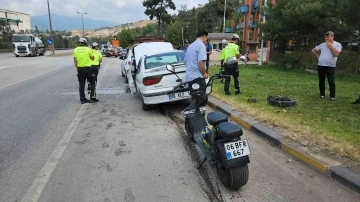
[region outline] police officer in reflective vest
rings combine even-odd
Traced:
[[[102,63],[102,55],[100,51],[99,50],[99,46],[95,41],[92,45],[93,52],[94,56],[94,60],[91,61],[91,66],[93,71],[95,75],[95,82],[94,97],[96,97],[96,93],[97,77],[99,72],[100,66],[101,61]],[[91,91],[91,85],[89,81],[88,82],[88,91]]]
[[[222,55],[220,59],[224,61],[224,75],[232,75],[234,79],[234,81],[235,95],[239,95],[241,92],[240,93],[239,75],[239,71],[237,59],[241,56],[239,52],[239,46],[236,44],[238,43],[240,38],[236,33],[232,37],[231,41],[222,51]],[[230,78],[225,78],[224,90],[226,95],[230,95],[231,94],[229,88],[229,86],[231,78],[229,77]]]
[[[75,68],[76,68],[78,73],[79,89],[80,100],[81,104],[87,103],[92,102],[90,103],[99,102],[99,100],[94,97],[95,81],[95,75],[91,67],[92,66],[92,62],[91,62],[94,58],[93,50],[91,48],[87,47],[87,40],[84,38],[80,38],[79,41],[79,46],[74,49],[73,56]],[[91,86],[90,100],[86,99],[85,94],[85,85],[87,79],[90,82]]]
[[[222,43],[223,46],[222,49],[220,52],[220,56],[219,56],[221,64],[220,62],[220,64],[221,66],[219,74],[220,72],[223,76],[224,74],[224,49],[227,45],[228,44],[225,38],[224,40],[223,38]],[[219,82],[224,83],[224,78],[221,78],[221,81]]]

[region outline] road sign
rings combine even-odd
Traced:
[[[47,39],[47,44],[50,45],[54,44],[53,43],[53,40],[50,38]]]
[[[52,45],[48,45],[48,50],[53,50],[53,46]]]

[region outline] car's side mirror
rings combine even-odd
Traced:
[[[173,73],[175,72],[175,68],[171,65],[166,65],[167,70]]]

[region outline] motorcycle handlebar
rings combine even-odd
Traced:
[[[188,83],[189,82],[181,82],[181,83],[173,87],[174,92],[175,91],[181,87]]]
[[[228,78],[232,76],[228,75],[221,75],[217,74],[215,75],[210,77],[210,78],[206,86],[206,89],[212,82],[212,80],[217,79],[224,78]],[[187,84],[189,82],[181,82],[181,83],[173,87],[174,92],[175,91],[181,87]]]

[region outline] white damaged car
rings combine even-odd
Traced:
[[[185,54],[183,51],[173,50],[167,52],[151,54],[144,53],[139,59],[135,67],[134,64],[135,59],[131,66],[131,75],[128,75],[129,86],[130,90],[133,95],[139,95],[142,101],[142,110],[149,110],[152,105],[182,100],[191,98],[188,86],[175,92],[173,91],[173,87],[180,83],[180,79],[185,80],[185,74],[186,68],[184,61]],[[170,64],[175,67],[176,74],[170,73],[166,66]],[[206,90],[207,94],[209,94],[211,90],[211,85]],[[205,82],[209,82],[207,78]]]

